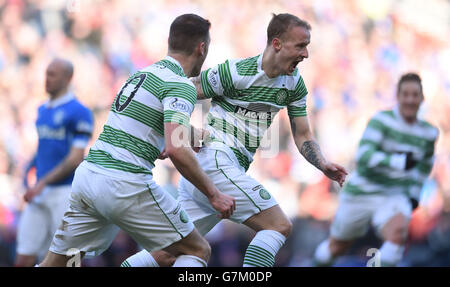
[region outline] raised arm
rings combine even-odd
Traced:
[[[342,186],[345,180],[345,176],[347,175],[345,168],[333,163],[328,162],[324,157],[321,152],[320,146],[318,144],[314,139],[309,126],[309,123],[306,116],[300,117],[292,117],[290,120],[291,128],[294,141],[299,151],[304,157],[307,161],[323,172],[326,176],[333,180],[337,182]]]

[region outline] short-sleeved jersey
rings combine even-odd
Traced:
[[[72,93],[67,94],[53,101],[49,101],[40,106],[38,110],[38,116],[36,121],[36,125],[39,139],[37,152],[35,160],[36,171],[38,180],[42,178],[63,161],[70,151],[71,147],[84,148],[87,146],[93,129],[93,119],[90,110],[84,106],[76,99]],[[64,179],[50,185],[56,185],[71,184],[74,174],[72,173]]]
[[[405,123],[397,108],[379,112],[371,118],[362,136],[356,156],[357,169],[351,174],[348,181],[344,186],[343,191],[352,194],[371,194],[378,193],[387,194],[402,193],[415,198],[419,197],[422,186],[432,169],[434,157],[434,148],[439,130],[425,121],[419,120],[412,124]],[[414,160],[418,160],[418,164],[409,170],[404,169],[405,156],[407,152],[412,152]]]
[[[202,71],[201,76],[202,89],[205,97],[211,98],[211,108],[208,115],[208,123],[207,128],[214,140],[221,141],[231,148],[242,166],[247,170],[260,143],[262,138],[278,112],[278,111],[287,106],[289,118],[306,116],[306,100],[307,90],[303,80],[297,68],[291,75],[283,75],[273,78],[269,78],[261,67],[263,54],[245,59],[229,60],[212,68]]]
[[[98,139],[91,148],[86,161],[97,165],[96,170],[106,174],[114,175],[132,181],[151,180],[155,161],[165,147],[164,134],[164,122],[172,122],[189,126],[189,122],[196,100],[196,90],[192,82],[186,77],[181,66],[174,58],[167,56],[166,58],[133,74],[122,87],[114,99],[107,121]]]

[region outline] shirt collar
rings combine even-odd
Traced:
[[[55,108],[68,102],[75,98],[74,94],[71,92],[67,92],[66,94],[54,100],[50,100],[45,103],[45,106],[48,108]]]
[[[176,59],[172,57],[167,55],[164,59],[169,61],[177,65],[180,69],[183,74],[183,76],[188,77],[185,74],[183,69],[181,65]]]
[[[262,63],[263,55],[265,53],[261,53],[258,58],[257,61],[257,71],[259,72],[263,71],[262,67]]]

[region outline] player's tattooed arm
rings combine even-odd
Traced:
[[[290,118],[291,129],[295,142],[300,152],[306,160],[320,170],[323,171],[323,166],[326,161],[321,152],[320,146],[317,143],[313,138],[312,134],[309,128],[309,124],[306,117],[299,118]]]
[[[193,77],[189,78],[193,83],[195,86],[197,94],[197,100],[202,100],[207,99],[204,94],[201,85],[201,79],[200,75],[196,77]]]
[[[322,168],[322,163],[326,161],[325,160],[321,152],[320,147],[314,140],[310,140],[303,142],[303,143],[301,147],[300,152],[308,162],[309,162],[320,170],[324,170]]]

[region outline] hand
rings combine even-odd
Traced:
[[[406,155],[406,157],[405,170],[409,170],[417,165],[418,161],[413,158],[413,153],[411,152],[407,152]]]
[[[36,185],[34,187],[27,189],[27,191],[24,196],[24,200],[27,202],[31,202],[35,196],[39,195],[45,187],[47,185],[42,181],[38,181]]]
[[[165,148],[163,150],[157,158],[158,159],[163,160],[167,158],[168,156],[168,154]]]
[[[342,187],[345,180],[346,175],[348,174],[344,167],[341,166],[337,164],[326,162],[328,163],[324,164],[322,170],[325,175],[329,178],[339,183],[340,186]]]
[[[214,209],[218,211],[221,214],[217,217],[224,219],[229,218],[233,213],[236,207],[235,200],[234,198],[230,196],[217,191],[215,195],[214,196],[209,198],[209,200]]]

